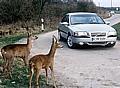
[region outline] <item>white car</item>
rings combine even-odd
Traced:
[[[69,13],[65,15],[60,23],[58,28],[58,32],[59,40],[67,39],[67,44],[69,48],[73,48],[78,44],[82,46],[87,45],[95,45],[95,46],[97,45],[109,47],[113,47],[114,46],[116,42],[117,36],[116,30],[110,26],[108,25],[110,24],[105,23],[104,20],[95,13],[80,12],[77,12],[73,13]]]

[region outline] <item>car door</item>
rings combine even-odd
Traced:
[[[59,30],[61,34],[61,36],[67,39],[69,28],[68,29],[69,23],[69,15],[65,15],[60,23],[59,28]]]

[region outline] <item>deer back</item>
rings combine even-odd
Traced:
[[[2,48],[1,51],[2,49],[1,53],[9,56],[9,55],[12,56],[25,56],[29,54],[30,53],[28,47],[27,49],[27,45],[25,44],[10,44],[12,45],[8,45]]]

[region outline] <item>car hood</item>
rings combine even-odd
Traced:
[[[94,32],[103,32],[101,31],[106,32],[111,31],[115,31],[115,29],[108,25],[104,24],[80,24],[76,25],[72,25],[68,27],[74,32],[77,31],[81,31]]]

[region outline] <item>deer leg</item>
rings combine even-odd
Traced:
[[[46,83],[48,86],[48,70],[49,69],[45,68],[46,74]]]
[[[7,66],[8,68],[8,61],[7,59],[4,63],[3,73],[5,74],[8,70]]]
[[[8,60],[6,59],[5,65],[4,63],[3,73],[5,76],[5,77],[9,78],[7,77],[11,77],[10,70],[10,64]]]
[[[28,57],[24,57],[26,58],[23,58],[23,60],[25,64],[25,66],[28,66]]]
[[[32,77],[33,77],[34,72],[33,68],[30,68],[30,73],[29,84],[29,88],[31,88]]]
[[[8,76],[10,69],[9,70],[10,66],[9,68],[10,61],[9,63],[9,58],[6,58],[5,56],[4,61],[5,59],[4,63],[3,74],[7,76]]]
[[[4,61],[4,65],[6,65],[6,61],[7,63],[5,55],[3,53],[2,56]]]
[[[39,88],[39,81],[38,83],[39,79],[40,72],[42,68],[37,69],[39,68],[37,68],[35,72],[37,72],[35,74],[36,84],[36,88]]]
[[[3,74],[4,74],[8,71],[7,67],[8,63],[8,61],[5,56],[6,55],[2,54],[4,60],[3,67]]]
[[[57,88],[56,86],[54,73],[53,66],[50,66],[52,78],[54,87]]]
[[[12,67],[14,59],[15,58],[10,58],[12,59],[8,61],[8,66],[7,66],[9,74],[10,75],[8,76],[12,78],[12,74],[11,76],[12,72]]]

